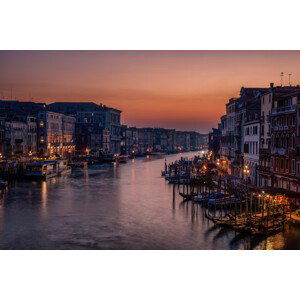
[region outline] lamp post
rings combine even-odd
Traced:
[[[249,175],[250,177],[250,170],[248,166],[249,165],[245,165],[243,170],[244,174],[245,178],[244,176],[246,182],[246,186],[247,186]]]
[[[243,171],[245,176],[246,186],[246,200],[245,198],[246,202],[246,216],[248,212],[248,201],[247,203],[248,197],[248,179],[250,174],[250,170],[248,166],[249,165],[245,165]]]

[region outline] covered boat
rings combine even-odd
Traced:
[[[55,160],[51,161],[43,161],[33,162],[26,165],[25,173],[25,177],[30,178],[42,179],[46,179],[57,176],[58,174],[57,162],[58,161]]]

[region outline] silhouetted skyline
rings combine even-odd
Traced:
[[[12,88],[14,98],[25,100],[42,101],[48,103],[58,101],[92,101],[105,104],[122,110],[122,123],[134,126],[150,126],[191,130],[206,132],[216,125],[220,117],[224,112],[224,104],[232,97],[238,96],[241,86],[254,87],[268,87],[270,82],[280,85],[280,72],[284,72],[284,84],[288,85],[288,74],[291,73],[291,84],[300,84],[300,51],[0,51],[0,97],[10,98]]]

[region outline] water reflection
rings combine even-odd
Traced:
[[[201,205],[189,202],[184,202],[178,192],[178,187],[169,184],[159,175],[164,163],[164,159],[148,157],[129,160],[127,164],[118,164],[95,165],[88,169],[79,169],[73,172],[70,176],[54,178],[46,182],[19,182],[0,194],[0,249],[7,249],[283,249],[300,248],[299,241],[300,230],[294,226],[287,226],[285,233],[276,235],[265,240],[253,239],[236,233],[227,229],[217,227],[205,217],[204,211]],[[167,156],[168,162],[178,159],[179,155]]]
[[[44,211],[46,210],[47,202],[47,182],[45,181],[42,182],[41,192],[41,196],[42,210]]]

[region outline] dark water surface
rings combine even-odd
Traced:
[[[76,170],[69,176],[50,179],[46,182],[18,182],[0,195],[0,249],[300,249],[300,229],[294,226],[287,226],[285,233],[274,236],[262,241],[241,237],[231,231],[214,227],[204,216],[202,208],[195,204],[182,202],[182,198],[176,193],[175,201],[172,200],[172,186],[159,176],[164,164],[164,159],[139,158],[118,166],[112,164],[94,166],[89,169]],[[181,155],[171,155],[166,157],[168,162],[178,159]],[[190,157],[196,153],[183,154]]]

